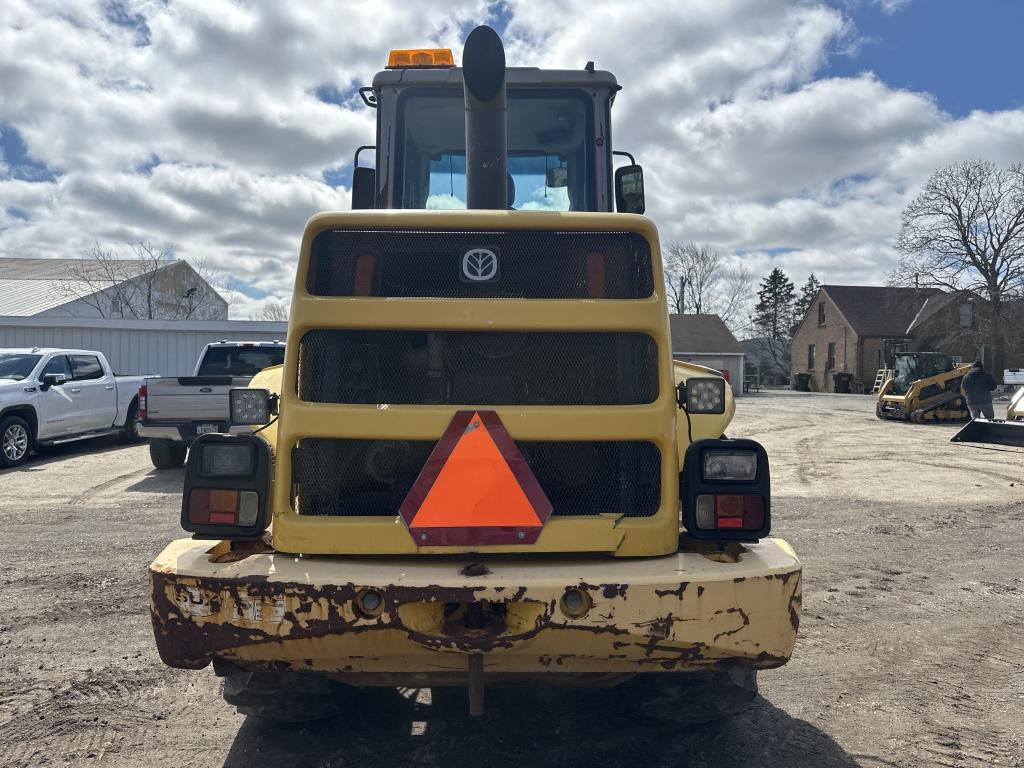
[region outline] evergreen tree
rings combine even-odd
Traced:
[[[801,288],[800,295],[796,298],[794,306],[793,326],[790,333],[795,333],[797,327],[803,319],[810,307],[818,290],[820,289],[821,284],[812,271]]]
[[[796,298],[794,285],[780,268],[776,267],[761,283],[758,293],[758,302],[755,308],[754,325],[762,335],[775,339],[788,341],[790,337],[794,306]]]

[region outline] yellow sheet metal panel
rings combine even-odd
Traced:
[[[683,671],[728,661],[763,669],[784,664],[793,651],[801,603],[801,568],[787,543],[771,539],[726,551],[682,551],[665,557],[611,561],[603,558],[478,557],[469,572],[467,557],[344,559],[324,557],[299,557],[267,552],[224,563],[226,546],[212,547],[186,539],[171,544],[151,566],[152,610],[159,650],[166,663],[186,668],[204,666],[212,656],[334,674],[413,675],[447,670],[464,671],[467,653],[484,653],[486,671],[531,677],[552,672],[600,672]],[[488,633],[466,631],[446,604],[459,606],[482,601],[490,607]],[[383,609],[374,617],[360,613],[357,597],[369,588],[381,594]],[[561,601],[567,589],[580,590],[590,606],[583,614],[568,612]]]
[[[656,227],[641,215],[504,211],[355,211],[318,214],[308,221],[302,242],[281,388],[281,416],[277,426],[273,540],[278,551],[336,554],[431,554],[468,548],[418,547],[398,517],[319,517],[298,515],[291,507],[291,451],[302,438],[339,438],[373,440],[438,440],[450,422],[456,407],[423,405],[341,405],[301,402],[297,393],[299,341],[307,331],[320,328],[422,329],[451,330],[639,331],[649,334],[659,346],[659,397],[651,405],[598,407],[504,406],[495,408],[513,440],[642,440],[654,443],[662,453],[661,509],[651,518],[634,518],[612,515],[550,519],[535,545],[474,547],[473,551],[613,552],[618,555],[659,555],[675,550],[679,518],[677,413],[665,299],[659,279],[662,267]],[[331,230],[500,231],[637,232],[649,242],[655,287],[652,297],[638,300],[468,300],[311,296],[306,289],[312,243],[320,232]],[[721,435],[720,418],[700,416],[693,419],[694,437]]]

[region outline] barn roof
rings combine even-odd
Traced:
[[[718,315],[712,314],[669,314],[673,354],[743,354],[745,350]]]

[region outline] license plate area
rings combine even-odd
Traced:
[[[217,433],[220,429],[220,425],[215,423],[201,423],[196,426],[196,436],[213,433]]]

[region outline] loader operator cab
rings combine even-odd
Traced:
[[[915,381],[932,377],[953,370],[955,366],[952,359],[949,355],[938,353],[897,353],[894,360],[894,369],[893,384],[890,390],[890,394],[897,395],[905,395]]]
[[[619,87],[613,74],[588,67],[579,71],[514,68],[506,69],[509,209],[644,213],[642,170],[627,153],[612,153],[610,110]],[[426,51],[415,65],[409,57],[391,55],[388,68],[375,76],[372,86],[360,90],[364,103],[377,111],[377,145],[360,148],[356,154],[352,194],[353,208],[426,209],[465,209],[467,205],[466,179],[465,112],[462,68],[455,68],[449,51]],[[628,163],[613,174],[613,154],[628,157]],[[371,151],[375,157],[375,168],[366,167]]]

